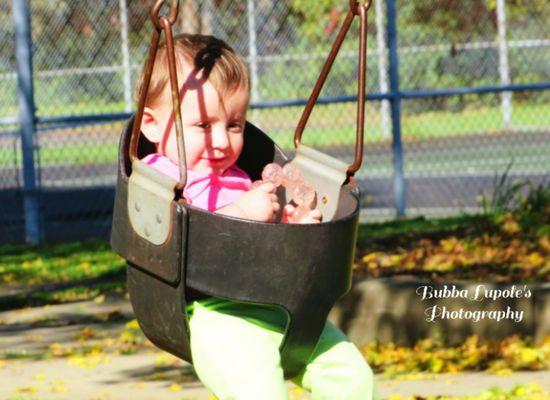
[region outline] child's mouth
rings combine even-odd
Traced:
[[[206,161],[212,164],[218,164],[226,160],[228,158],[226,157],[222,157],[218,158],[204,158]]]

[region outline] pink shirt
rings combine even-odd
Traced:
[[[233,165],[220,176],[212,173],[198,172],[187,169],[187,181],[184,189],[183,194],[188,203],[196,207],[210,211],[214,211],[233,203],[243,193],[249,190],[251,186],[251,181],[247,173],[235,165]],[[180,180],[180,172],[179,167],[166,157],[157,153],[148,155],[141,160],[176,181]]]

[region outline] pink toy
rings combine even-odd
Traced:
[[[312,184],[301,179],[300,169],[295,165],[288,163],[282,167],[275,163],[270,163],[265,166],[262,172],[262,179],[254,181],[250,189],[255,189],[264,183],[271,182],[277,187],[281,185],[292,190],[292,200],[297,206],[291,216],[289,216],[288,222],[293,223],[298,223],[312,211],[312,205],[316,196],[315,190]]]
[[[275,163],[270,163],[265,166],[262,173],[262,180],[264,181],[273,183],[276,187],[280,186],[283,182],[284,177],[283,172],[281,166]]]
[[[284,175],[284,179],[283,184],[285,187],[289,187],[289,188],[294,186],[301,180],[301,176],[299,168],[295,165],[288,163],[286,164],[285,164],[282,170]]]
[[[314,188],[310,183],[304,181],[300,181],[293,189],[293,195],[292,200],[299,206],[310,207],[315,199],[316,194]]]

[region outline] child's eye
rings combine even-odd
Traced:
[[[242,130],[242,125],[238,123],[233,123],[228,126],[228,129],[234,132],[241,132]]]
[[[202,129],[208,129],[212,126],[207,122],[199,122],[201,123],[197,123],[196,126]]]

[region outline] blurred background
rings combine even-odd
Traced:
[[[362,221],[387,220],[401,215],[435,217],[479,212],[501,180],[547,183],[550,166],[550,3],[545,0],[471,0],[464,2],[449,0],[372,0],[368,32],[367,106],[363,165],[356,175],[362,194]],[[116,175],[118,137],[134,109],[133,89],[148,51],[152,28],[149,17],[152,0],[73,0],[0,0],[0,242],[33,242],[109,236]],[[174,31],[212,34],[225,40],[246,59],[251,73],[251,109],[248,118],[291,153],[293,133],[328,52],[348,9],[347,0],[184,0]],[[358,24],[356,20],[341,50],[305,132],[303,142],[348,162],[353,160],[356,115]]]

